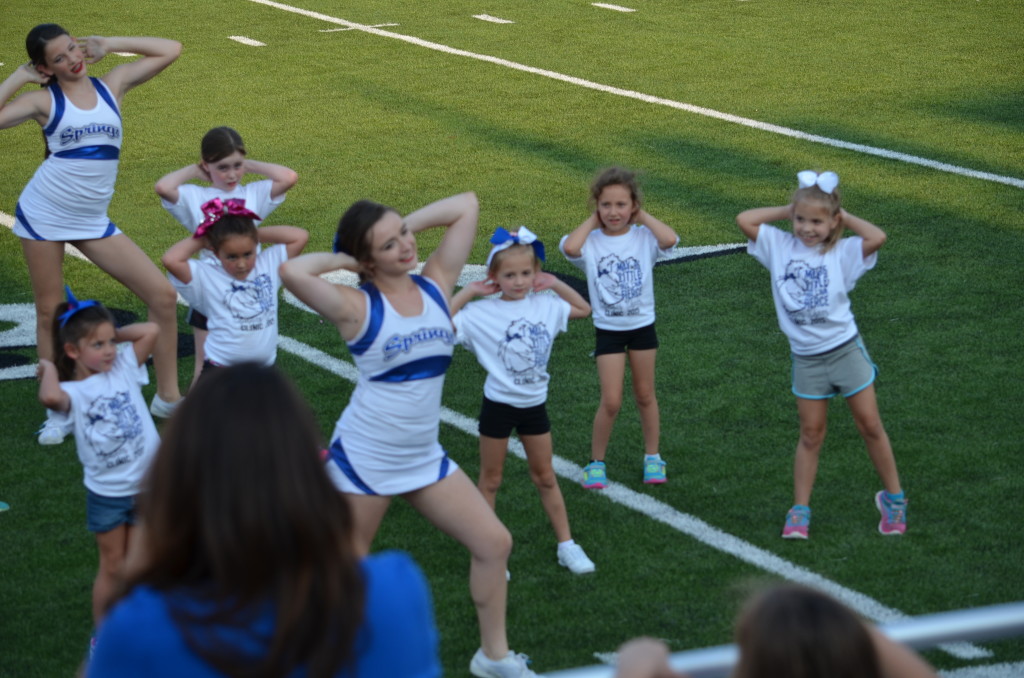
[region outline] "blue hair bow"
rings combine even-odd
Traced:
[[[530,245],[533,249],[536,257],[541,261],[545,261],[545,251],[543,243],[538,239],[536,235],[524,226],[520,226],[517,232],[510,232],[501,227],[497,228],[490,240],[493,246],[487,258],[486,264],[488,268],[495,254],[514,245]]]
[[[69,286],[65,285],[66,298],[69,305],[67,310],[63,313],[59,315],[60,324],[60,328],[63,329],[70,318],[80,311],[90,307],[98,306],[99,302],[92,300],[77,300],[70,289]]]

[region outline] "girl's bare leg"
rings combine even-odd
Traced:
[[[828,399],[813,399],[797,398],[797,405],[800,423],[800,436],[796,451],[794,466],[794,504],[809,506],[810,498],[817,472],[820,452],[826,434]]]
[[[634,394],[639,412],[644,443],[645,455],[659,455],[660,439],[660,414],[655,389],[655,366],[657,349],[629,351],[629,359],[632,376]]]
[[[866,445],[869,456],[887,492],[897,494],[902,491],[896,464],[890,441],[880,418],[875,390],[873,384],[846,399],[853,415],[855,423]]]
[[[124,564],[128,550],[131,528],[125,523],[109,531],[95,534],[97,544],[99,552],[99,566],[92,592],[92,609],[94,625],[98,627],[106,609],[107,604],[116,589],[119,575]]]
[[[362,495],[345,493],[344,495],[352,512],[353,522],[353,537],[357,554],[361,558],[368,555],[377,531],[390,504],[391,497],[376,495]]]
[[[480,469],[477,487],[493,511],[496,507],[496,495],[503,478],[503,467],[507,454],[508,438],[501,439],[480,435],[479,439],[480,459]]]
[[[556,538],[559,543],[571,540],[571,536],[565,503],[557,481],[557,477],[552,466],[553,449],[551,433],[521,437],[528,461],[531,479],[538,490],[543,507],[555,532]]]
[[[64,300],[63,277],[62,269],[65,243],[20,239],[28,270],[33,293],[36,315],[37,355],[41,358],[53,361],[55,357],[55,349],[52,337],[53,321],[57,305]]]
[[[489,508],[482,495],[462,471],[458,470],[438,482],[405,495],[410,504],[441,530],[467,547],[471,554],[470,577],[470,591],[477,611],[482,650],[487,657],[496,660],[504,658],[509,652],[506,629],[507,583],[505,574],[512,541],[510,533]]]
[[[592,445],[591,459],[604,461],[614,424],[621,407],[626,358],[624,353],[598,355],[596,359],[600,386],[600,403],[593,422]]]

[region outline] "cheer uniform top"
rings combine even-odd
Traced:
[[[224,366],[250,361],[270,366],[275,362],[278,334],[278,294],[281,284],[278,268],[288,258],[286,245],[276,244],[262,250],[257,256],[255,266],[244,280],[238,280],[228,274],[218,260],[210,263],[194,259],[187,261],[193,278],[187,285],[169,273],[168,278],[184,299],[194,308],[207,317],[208,337],[205,346],[206,359],[215,365]]]
[[[579,257],[573,258],[566,254],[564,249],[565,235],[560,242],[558,247],[568,261],[585,272],[595,328],[604,330],[625,331],[646,327],[656,320],[652,271],[656,261],[667,256],[676,245],[663,250],[659,248],[657,239],[648,228],[634,223],[626,234],[608,237],[601,228],[591,231],[584,242]]]
[[[413,560],[405,553],[391,551],[367,556],[361,565],[365,586],[363,620],[355,638],[353,670],[341,670],[335,674],[337,678],[385,676],[392,678],[436,678],[442,675],[439,657],[439,638],[435,624],[430,593],[425,577]],[[87,676],[109,678],[144,676],[151,678],[214,678],[224,676],[200,658],[187,644],[182,630],[172,616],[172,608],[201,613],[211,608],[194,594],[179,589],[159,590],[139,585],[113,607],[100,626],[95,651],[87,671]],[[269,603],[264,611],[256,610],[245,628],[221,626],[190,629],[207,640],[215,633],[216,639],[250,656],[262,656],[266,651],[276,622]],[[294,678],[308,675],[303,667],[288,676]]]
[[[139,492],[143,476],[156,452],[160,439],[143,397],[141,385],[148,384],[148,374],[144,364],[140,366],[131,342],[119,344],[117,357],[110,371],[93,374],[84,380],[60,382],[61,389],[70,397],[70,417],[73,424],[77,453],[84,469],[84,485],[99,496],[113,497],[133,496]]]
[[[521,300],[508,301],[496,297],[481,300],[468,304],[453,317],[458,341],[475,355],[479,363],[487,372],[483,394],[490,400],[519,408],[535,407],[546,402],[549,377],[547,367],[555,335],[566,331],[571,305],[553,293],[529,294]]]
[[[366,296],[366,318],[358,335],[347,343],[359,373],[357,385],[334,430],[327,471],[340,490],[351,493],[394,496],[430,485],[446,477],[457,468],[438,442],[442,391],[445,373],[451,361],[455,337],[445,295],[434,281],[414,274],[412,278],[419,287],[424,309],[418,316],[410,317],[401,316],[371,282],[360,288]]]
[[[769,270],[772,282],[772,292],[779,325],[789,340],[792,353],[804,356],[821,354],[852,340],[858,333],[848,295],[862,275],[877,264],[877,251],[865,258],[863,254],[863,239],[858,236],[843,238],[824,254],[817,248],[808,248],[794,235],[767,224],[761,224],[756,241],[748,241],[747,252]]]
[[[50,154],[37,169],[16,203],[14,233],[21,238],[38,240],[65,241],[105,238],[120,232],[107,215],[107,209],[114,192],[122,140],[122,124],[119,109],[112,92],[99,78],[90,77],[97,95],[97,105],[91,110],[80,110],[66,97],[58,84],[48,86],[51,102],[49,119],[43,131]]]

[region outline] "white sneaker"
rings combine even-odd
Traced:
[[[47,409],[47,418],[39,429],[37,440],[40,445],[49,446],[61,444],[64,440],[73,430],[73,422],[68,414]]]
[[[493,660],[487,657],[480,648],[474,655],[470,664],[470,672],[479,678],[537,678],[537,674],[528,668],[529,658],[523,654],[517,654],[511,651],[502,660]]]
[[[156,393],[151,401],[150,410],[151,414],[160,418],[169,418],[184,398],[178,400],[170,403],[164,400]]]
[[[565,547],[559,547],[557,551],[559,564],[565,567],[575,574],[584,574],[594,572],[596,568],[595,564],[588,558],[581,546],[577,544],[573,544]]]

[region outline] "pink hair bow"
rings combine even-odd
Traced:
[[[193,237],[197,239],[203,237],[210,228],[225,216],[233,216],[244,217],[256,220],[262,219],[257,214],[246,208],[244,199],[230,199],[223,201],[219,198],[214,198],[202,204],[201,210],[205,218],[196,230]]]
[[[806,188],[815,185],[827,194],[831,194],[839,183],[839,178],[837,173],[831,171],[827,171],[819,174],[811,170],[806,170],[798,173],[798,182],[800,188]]]

